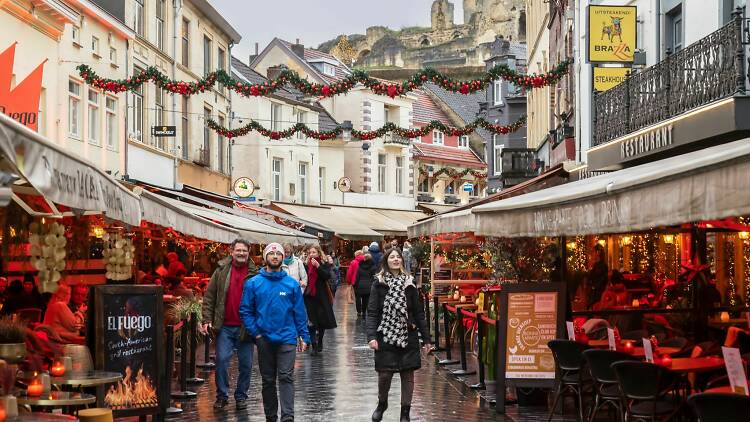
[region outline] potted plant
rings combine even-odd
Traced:
[[[26,342],[27,330],[24,322],[15,321],[9,316],[0,318],[0,358],[10,363],[17,363],[24,360],[26,356]]]

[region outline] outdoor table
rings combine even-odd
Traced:
[[[118,382],[122,380],[122,374],[117,372],[103,371],[90,371],[88,372],[72,372],[61,377],[53,377],[50,381],[52,385],[61,386],[68,386],[79,390],[86,387],[96,387],[97,407],[104,407],[104,401],[105,392],[104,385]]]
[[[589,346],[597,348],[605,348],[609,347],[609,344],[608,339],[602,339],[600,340],[589,340],[588,343]],[[636,340],[625,339],[621,339],[621,345],[623,345],[627,342],[636,343]]]
[[[668,355],[670,356],[674,354],[678,353],[683,349],[672,347],[657,347],[656,351],[658,355]],[[635,347],[630,355],[640,358],[645,358],[645,351],[643,347]],[[624,349],[623,349],[619,351],[624,351]]]
[[[722,386],[709,389],[708,389],[703,392],[710,393],[726,393],[739,394],[741,393],[736,393],[732,388],[732,387],[728,385],[726,386]],[[748,381],[748,388],[750,388],[750,381]]]
[[[27,396],[25,391],[21,391],[17,397],[17,401],[18,405],[26,405],[38,407],[45,407],[56,408],[74,406],[84,406],[95,403],[97,399],[94,395],[75,392],[54,391],[35,397],[31,397]]]
[[[719,357],[686,357],[684,358],[676,358],[672,359],[672,364],[666,368],[673,371],[683,373],[696,373],[707,372],[723,368],[724,366],[724,359]]]
[[[79,419],[70,415],[48,413],[38,412],[34,412],[28,413],[21,413],[17,416],[12,418],[6,418],[4,422],[75,422]]]
[[[732,318],[726,321],[722,321],[717,318],[713,318],[709,320],[708,325],[715,328],[726,328],[732,326],[747,326],[747,319],[743,318]]]

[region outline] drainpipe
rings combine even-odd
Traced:
[[[234,138],[226,138],[227,148],[227,169],[230,183],[229,188],[231,195],[232,183],[232,175],[233,171],[232,158],[232,151],[234,143]],[[232,130],[232,123],[234,118],[233,101],[233,94],[231,89],[227,89],[227,93],[229,100],[229,110],[227,122],[228,126],[228,129]],[[230,41],[228,47],[228,62],[227,71],[231,76],[232,58],[232,49],[234,45],[234,41]]]
[[[656,45],[655,50],[656,54],[655,63],[659,63],[661,60],[661,0],[655,0],[656,6],[655,16],[656,40]]]
[[[125,117],[125,143],[123,147],[124,161],[124,170],[123,179],[128,181],[129,177],[128,159],[129,141],[129,137],[128,133],[129,127],[129,118],[128,118],[130,109],[129,102],[129,93],[125,92],[125,110],[126,108]],[[125,65],[126,77],[130,73],[129,62],[130,53],[129,52],[131,47],[130,40],[126,40]]]
[[[177,48],[177,37],[178,17],[181,12],[182,4],[182,0],[173,0],[173,37],[172,50],[173,54],[172,73],[172,79],[176,78],[176,70],[178,57]],[[177,155],[178,147],[177,149],[178,140],[176,135],[173,141],[173,188],[177,189],[178,184],[177,175],[177,171],[179,163]],[[177,114],[176,110],[177,106],[177,96],[172,94],[172,111],[171,113],[173,125],[177,126]]]
[[[576,145],[576,149],[577,155],[576,160],[577,164],[582,162],[582,146],[581,137],[582,132],[581,127],[583,120],[581,115],[582,105],[582,98],[585,96],[593,100],[593,98],[590,93],[582,93],[581,70],[584,65],[580,60],[575,60],[572,66],[575,78],[575,86],[577,107],[575,115]],[[575,2],[574,31],[574,45],[573,58],[579,57],[581,39],[580,26],[583,21],[581,14],[581,9],[580,2]],[[593,115],[593,101],[589,101],[590,105],[589,110],[589,118],[585,120],[589,126],[589,137],[593,137],[591,122]]]

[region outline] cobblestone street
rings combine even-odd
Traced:
[[[295,419],[301,421],[369,421],[377,401],[376,373],[373,368],[372,353],[366,345],[364,322],[357,319],[354,305],[347,304],[344,295],[340,293],[336,300],[338,328],[326,333],[323,356],[314,357],[306,353],[298,356],[295,371]],[[416,386],[411,414],[414,421],[498,421],[533,420],[538,418],[525,412],[523,418],[496,415],[493,407],[480,400],[476,394],[448,375],[446,371],[437,369],[433,362],[433,357],[423,358],[423,368],[416,374]],[[249,407],[240,413],[236,411],[233,401],[222,411],[214,411],[212,405],[215,397],[214,378],[213,372],[198,374],[207,378],[206,383],[196,387],[194,391],[198,392],[198,399],[181,403],[184,412],[179,416],[179,420],[224,421],[234,420],[245,421],[264,421],[260,387],[260,378],[256,363],[253,368]],[[391,390],[390,407],[385,416],[385,421],[398,421],[400,387],[396,376]],[[231,384],[232,390],[237,380],[233,372]]]

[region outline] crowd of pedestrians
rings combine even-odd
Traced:
[[[414,371],[421,367],[420,346],[429,351],[431,342],[417,288],[411,275],[411,250],[407,242],[401,250],[396,240],[381,246],[375,242],[356,251],[346,273],[342,275],[339,257],[334,253],[328,255],[316,244],[297,251],[291,244],[270,243],[263,251],[263,265],[259,271],[250,258],[251,244],[239,238],[230,245],[231,256],[213,273],[204,295],[201,332],[216,335],[216,400],[213,406],[218,412],[229,404],[229,362],[236,350],[239,371],[234,396],[236,407],[246,408],[254,355],[256,350],[262,385],[262,397],[266,421],[294,421],[294,366],[297,354],[311,349],[311,356],[323,354],[323,341],[326,331],[337,327],[333,304],[335,295],[344,281],[348,303],[356,302],[357,316],[363,322],[370,348],[374,350],[374,368],[378,374],[378,403],[371,420],[380,421],[388,406],[387,398],[393,376],[398,373],[401,380],[401,422],[409,421],[411,401],[414,389]]]

